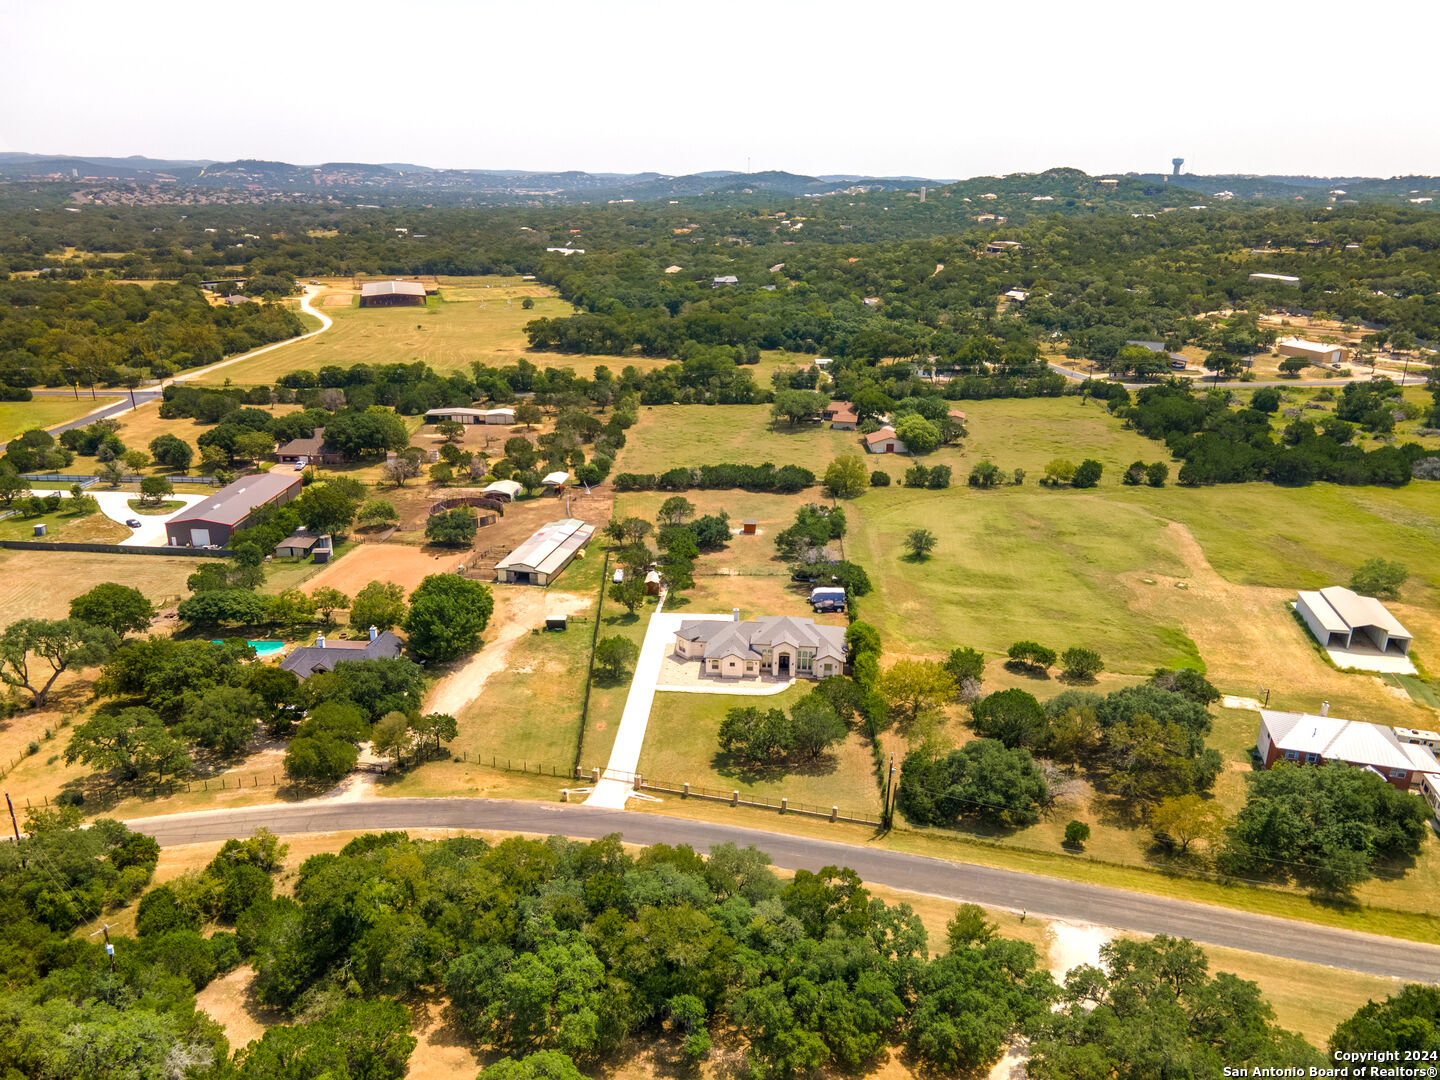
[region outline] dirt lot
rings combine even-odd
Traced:
[[[333,563],[304,583],[303,588],[309,594],[321,586],[334,587],[352,596],[372,580],[383,580],[399,584],[408,592],[414,589],[426,575],[452,572],[464,554],[448,550],[422,548],[401,543],[363,544],[347,556]]]
[[[534,587],[498,585],[495,589],[495,612],[485,634],[485,645],[461,667],[447,675],[433,689],[427,707],[429,711],[457,715],[478,696],[489,677],[507,668],[507,661],[514,643],[525,638],[549,616],[580,614],[589,610],[595,603],[594,595],[579,595]]]

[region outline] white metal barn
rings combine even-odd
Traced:
[[[1348,588],[1333,586],[1317,591],[1300,591],[1297,596],[1296,609],[1318,641],[1328,649],[1357,649],[1404,657],[1409,653],[1412,635],[1388,610],[1378,599],[1358,595]]]
[[[589,541],[594,534],[595,528],[578,519],[569,518],[547,523],[496,565],[497,581],[509,583],[547,585],[555,579]]]

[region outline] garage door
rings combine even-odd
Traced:
[[[191,528],[191,545],[198,547],[206,547],[210,546],[210,537],[208,529]]]

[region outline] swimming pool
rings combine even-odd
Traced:
[[[274,655],[284,649],[286,644],[282,641],[270,640],[250,640],[245,642],[255,649],[258,657],[262,658]],[[220,640],[215,639],[213,643],[224,643]]]

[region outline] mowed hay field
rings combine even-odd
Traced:
[[[409,363],[423,361],[439,372],[466,371],[474,360],[497,366],[513,365],[523,358],[539,367],[574,368],[588,375],[596,365],[606,364],[617,372],[627,364],[646,369],[663,366],[669,361],[637,356],[591,356],[529,351],[523,327],[534,318],[569,316],[574,309],[546,286],[512,277],[440,278],[439,296],[430,298],[426,307],[360,308],[349,279],[329,283],[333,290],[321,296],[317,305],[335,324],[328,332],[216,372],[215,383],[223,377],[236,385],[272,384],[284,373],[302,369],[314,371],[326,365]],[[523,309],[522,301],[533,299],[534,309]]]
[[[0,402],[0,443],[8,442],[29,429],[47,428],[77,419],[113,403],[118,399],[113,396],[102,396],[92,400],[86,390],[79,399],[68,396],[37,396],[28,402]]]
[[[173,603],[186,595],[185,580],[199,565],[213,560],[198,558],[25,550],[0,550],[0,628],[20,618],[62,618],[68,615],[70,601],[101,582],[115,582],[137,588],[154,603]]]

